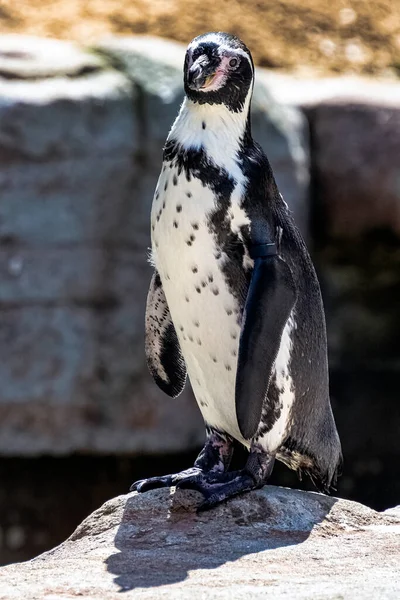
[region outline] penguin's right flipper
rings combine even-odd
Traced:
[[[184,388],[187,372],[186,366],[164,292],[159,274],[155,271],[151,280],[147,299],[145,325],[145,350],[148,367],[155,381],[162,391],[172,397],[178,396]]]
[[[296,291],[291,271],[288,265],[278,254],[274,243],[263,243],[253,246],[250,254],[254,260],[254,267],[246,301],[240,340],[235,393],[236,413],[240,430],[244,438],[249,440],[255,435],[261,419],[263,403],[267,393],[274,365],[279,349],[283,331],[296,300]]]

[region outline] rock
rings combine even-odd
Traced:
[[[274,100],[280,104],[305,108],[312,108],[334,99],[349,104],[357,103],[398,107],[400,103],[400,85],[397,78],[389,79],[370,78],[351,75],[344,75],[332,77],[321,77],[317,78],[281,73],[274,70],[263,71],[264,76],[268,82]]]
[[[400,153],[400,83],[396,80],[380,80],[357,77],[313,78],[301,78],[265,71],[264,76],[275,101],[281,104],[301,108],[309,119],[312,141],[314,192],[314,203],[317,213],[314,218],[316,236],[324,243],[327,237],[354,240],[376,230],[388,230],[400,236],[400,170],[398,157]]]
[[[350,103],[332,99],[308,110],[314,146],[314,170],[319,215],[320,237],[327,235],[336,238],[345,238],[353,240],[372,231],[388,230],[400,237],[400,168],[398,158],[400,154],[400,109],[385,103],[376,104],[357,101]]]
[[[64,42],[17,37],[0,43],[0,162],[0,310],[0,377],[2,384],[0,394],[0,453],[11,456],[84,452],[122,453],[183,452],[200,446],[204,433],[199,412],[188,390],[174,403],[174,416],[171,420],[170,403],[153,383],[145,364],[143,335],[145,299],[151,271],[147,263],[150,206],[158,170],[148,164],[140,149],[140,120],[132,108],[137,99],[135,85],[96,55]],[[20,47],[30,55],[18,55]]]
[[[265,597],[310,599],[364,598],[397,599],[400,592],[400,582],[398,578],[400,519],[398,514],[378,513],[360,504],[318,494],[269,486],[236,498],[206,513],[195,513],[199,498],[198,493],[185,491],[156,490],[143,495],[132,494],[112,499],[87,518],[62,545],[28,562],[0,568],[0,598],[15,599],[69,598],[82,597],[103,600],[118,599],[121,592],[136,598],[203,598],[211,594],[223,598]]]
[[[96,308],[89,306],[24,306],[3,312],[0,327],[0,344],[2,359],[0,366],[1,393],[0,400],[0,448],[3,455],[14,456],[49,454],[60,455],[78,452],[106,453],[148,453],[183,452],[200,446],[203,440],[204,432],[197,406],[187,391],[175,400],[164,398],[153,382],[144,363],[143,344],[142,309],[145,289],[138,294],[140,301]]]
[[[50,163],[65,159],[92,156],[101,157],[105,155],[111,156],[116,153],[134,152],[137,148],[136,120],[131,108],[133,91],[129,83],[121,74],[114,71],[103,71],[76,78],[59,78],[30,81],[0,80],[0,154],[2,167],[21,162]]]
[[[64,76],[73,77],[101,69],[103,65],[99,57],[85,50],[74,43],[52,39],[47,39],[17,34],[1,35],[0,42],[0,76],[9,79],[33,79]]]
[[[139,88],[139,99],[135,106],[140,118],[143,146],[146,150],[149,163],[160,164],[162,147],[171,126],[176,117],[183,98],[183,77],[182,72],[185,48],[182,44],[148,36],[108,38],[95,48],[114,61],[114,65],[119,67]],[[254,137],[264,148],[272,165],[280,190],[294,213],[297,223],[306,236],[308,228],[309,147],[308,140],[308,126],[303,114],[296,108],[279,105],[272,97],[269,85],[261,70],[257,70],[252,110]]]

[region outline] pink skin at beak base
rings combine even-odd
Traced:
[[[224,83],[227,77],[228,68],[229,68],[228,64],[231,57],[222,57],[221,62],[212,79],[210,83],[200,88],[200,91],[215,91],[219,89]]]

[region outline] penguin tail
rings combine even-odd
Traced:
[[[300,481],[304,475],[308,475],[316,489],[321,492],[328,494],[336,489],[337,478],[341,475],[342,471],[343,459],[339,445],[328,446],[322,454],[315,454],[300,444],[289,438],[281,447],[277,453],[277,459],[282,462],[291,469],[296,471]]]

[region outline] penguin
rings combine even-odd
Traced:
[[[145,351],[149,369],[159,387],[172,398],[180,395],[188,376],[206,427],[206,442],[193,467],[177,473],[136,481],[130,489],[141,493],[151,489],[173,486],[200,491],[205,499],[199,509],[207,509],[237,494],[264,486],[270,477],[276,458],[300,474],[307,473],[319,489],[327,491],[334,485],[342,462],[341,447],[329,399],[326,327],[319,283],[307,248],[275,181],[269,161],[259,144],[252,139],[250,109],[254,78],[254,65],[250,51],[238,37],[226,33],[212,32],[197,36],[187,47],[184,65],[184,100],[164,146],[162,168],[154,195],[151,213],[151,261],[154,268],[147,299],[145,323]],[[247,462],[241,470],[229,470],[232,454],[237,442],[248,450]]]

